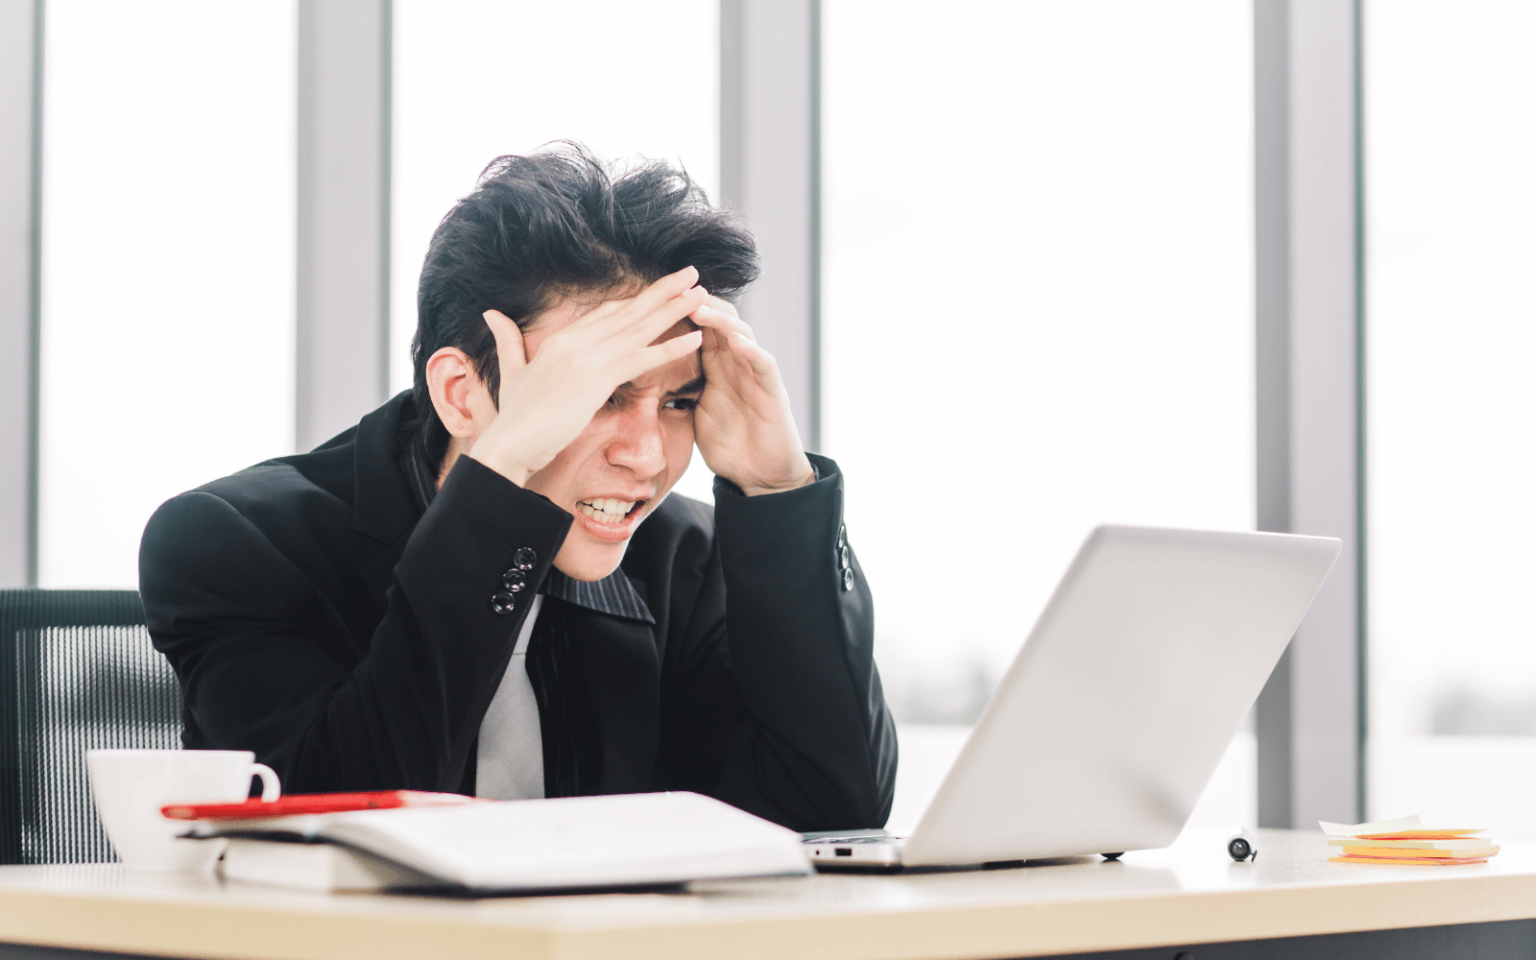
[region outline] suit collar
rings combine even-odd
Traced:
[[[404,391],[364,417],[356,429],[353,486],[353,530],[382,543],[391,544],[410,532],[420,516],[400,464],[398,439],[402,419],[412,411],[411,392]]]
[[[611,616],[634,620],[654,626],[656,622],[639,589],[621,568],[617,568],[608,577],[592,582],[577,581],[552,568],[546,575],[541,592],[556,597],[574,605]]]

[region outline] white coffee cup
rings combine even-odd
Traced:
[[[263,801],[277,800],[282,790],[276,772],[255,761],[251,751],[191,750],[129,750],[95,749],[86,751],[86,762],[92,797],[105,831],[121,861],[130,869],[152,871],[195,871],[212,869],[226,842],[184,839],[177,836],[188,831],[189,823],[162,817],[161,808],[171,803],[240,802],[248,798],[252,776],[261,777]]]

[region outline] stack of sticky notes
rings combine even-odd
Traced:
[[[1341,855],[1329,858],[1333,862],[1405,865],[1410,864],[1440,866],[1484,862],[1499,852],[1499,847],[1482,835],[1484,828],[1425,828],[1418,815],[1395,820],[1351,825],[1319,822],[1331,845],[1341,847]]]

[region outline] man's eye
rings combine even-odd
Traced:
[[[685,412],[692,412],[696,407],[698,403],[697,398],[675,398],[665,403],[664,407]]]

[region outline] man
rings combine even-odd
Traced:
[[[292,792],[408,788],[511,798],[686,789],[708,794],[801,831],[883,825],[890,807],[897,747],[871,653],[872,603],[842,526],[842,480],[834,462],[804,454],[775,364],[728,301],[757,275],[753,241],[679,172],[651,163],[614,178],[579,148],[495,160],[436,230],[419,285],[414,387],[313,452],[263,463],[168,501],[149,522],[141,548],[141,588],[151,637],[177,671],[185,697],[186,747],[253,749]],[[687,466],[695,440],[715,480],[716,510],[667,493]]]

